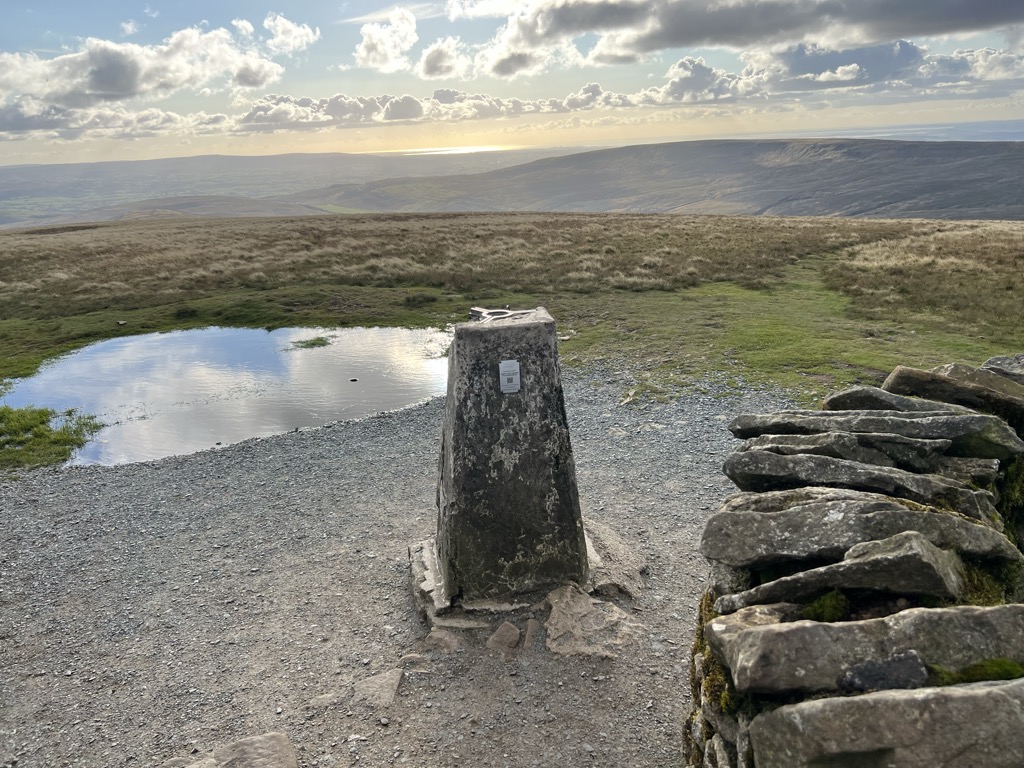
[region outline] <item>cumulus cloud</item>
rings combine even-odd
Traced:
[[[740,0],[709,2],[690,0],[534,0],[512,9],[495,0],[448,0],[448,12],[451,18],[495,15],[498,10],[509,10],[506,22],[489,43],[481,58],[491,75],[510,77],[526,72],[537,72],[549,49],[577,44],[583,36],[598,36],[585,58],[590,64],[618,64],[634,62],[659,51],[690,47],[722,47],[745,50],[814,43],[837,49],[875,44],[900,39],[1001,29],[1024,24],[1024,4],[992,0]],[[1021,33],[1009,33],[1018,46],[1021,42]]]
[[[407,9],[397,7],[389,14],[387,23],[367,23],[360,28],[361,42],[357,45],[354,56],[358,66],[379,71],[383,73],[391,73],[410,69],[411,63],[406,54],[418,40],[415,15]]]
[[[255,31],[253,24],[247,20],[243,19],[234,19],[231,23],[240,34],[245,37],[252,37]]]
[[[185,88],[200,89],[222,84],[243,88],[265,87],[279,79],[283,71],[281,66],[255,52],[238,49],[228,30],[220,29],[205,32],[195,28],[175,32],[162,45],[146,46],[88,38],[77,51],[46,59],[31,53],[0,53],[0,94],[28,95],[57,106],[82,107],[143,97],[159,98]]]
[[[267,43],[269,48],[276,53],[292,54],[306,49],[320,38],[320,32],[319,28],[314,29],[305,24],[298,24],[287,19],[280,14],[270,13],[263,22],[263,27],[271,33],[272,37]]]
[[[416,67],[416,72],[422,79],[457,78],[463,78],[467,76],[472,66],[472,61],[460,39],[456,37],[447,37],[436,41],[424,50]]]

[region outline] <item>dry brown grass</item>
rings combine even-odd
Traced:
[[[0,233],[0,318],[68,316],[105,308],[115,303],[131,308],[201,297],[227,289],[319,284],[438,287],[460,292],[489,286],[519,292],[678,289],[709,281],[728,280],[755,287],[779,276],[785,267],[808,255],[836,252],[850,245],[900,239],[912,233],[927,234],[935,225],[887,221],[650,215],[467,214],[404,216],[335,216],[283,219],[201,219],[123,222],[87,228],[56,228]]]

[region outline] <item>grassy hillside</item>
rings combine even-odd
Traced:
[[[600,214],[467,214],[140,221],[0,232],[0,378],[29,375],[47,357],[108,337],[206,325],[277,327],[289,325],[441,325],[466,318],[470,305],[547,306],[560,324],[563,361],[629,362],[641,386],[667,392],[711,372],[803,390],[809,396],[854,381],[873,382],[898,363],[980,362],[989,356],[1024,350],[1024,223]]]

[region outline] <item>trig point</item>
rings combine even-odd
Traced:
[[[583,585],[588,575],[586,547],[557,355],[555,322],[544,308],[522,311],[473,309],[474,321],[457,325],[449,356],[448,389],[439,466],[437,531],[435,539],[413,547],[414,577],[439,612],[458,604],[510,601],[517,595],[553,588],[571,580]]]

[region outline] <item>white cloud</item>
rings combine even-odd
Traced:
[[[147,17],[152,18],[156,18],[160,15],[158,10],[154,10],[147,4],[144,9],[144,13]]]
[[[233,19],[231,23],[240,34],[245,37],[252,37],[255,31],[253,24],[247,20],[238,18],[239,19]]]
[[[449,19],[454,21],[460,18],[500,18],[510,16],[522,7],[522,3],[511,0],[446,0],[446,12]]]
[[[393,6],[381,8],[375,11],[358,16],[344,19],[344,23],[356,23],[360,24],[371,23],[384,23],[388,22],[391,14],[400,7],[411,13],[418,20],[440,17],[446,15],[443,6],[439,3],[404,3],[400,6]]]
[[[416,67],[417,74],[423,79],[457,78],[463,78],[467,76],[472,67],[472,60],[466,52],[465,47],[457,37],[448,37],[436,41],[424,50]]]
[[[130,19],[120,24],[120,29],[123,36],[131,36],[135,34],[139,31],[139,27],[136,21]]]
[[[411,63],[406,55],[419,39],[416,30],[416,18],[408,9],[396,8],[389,14],[387,23],[366,23],[359,29],[362,39],[355,49],[354,56],[358,66],[379,71],[383,73],[391,73],[411,69]]]
[[[320,28],[313,29],[308,25],[295,23],[276,13],[270,13],[263,22],[263,27],[273,35],[267,44],[270,49],[276,53],[292,54],[306,49],[320,38]]]
[[[190,28],[173,33],[163,44],[147,46],[88,38],[77,51],[45,60],[35,54],[0,53],[0,96],[24,96],[38,99],[59,107],[77,108],[138,98],[161,98],[179,90],[225,87],[255,88],[264,87],[278,80],[283,72],[283,67],[255,52],[239,50],[227,29],[206,31]]]

